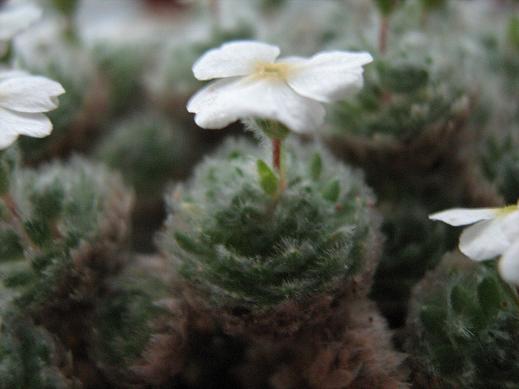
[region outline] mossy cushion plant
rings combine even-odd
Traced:
[[[158,320],[169,321],[173,327],[176,323],[175,315],[168,315],[167,305],[164,301],[171,298],[170,277],[171,271],[161,258],[146,257],[134,260],[122,273],[112,280],[107,295],[95,306],[96,314],[94,336],[90,352],[97,365],[114,384],[124,382],[134,384],[139,381],[138,366],[145,363],[145,352],[158,328]],[[172,353],[181,353],[180,343],[176,345],[177,350],[171,350]],[[172,360],[171,367],[177,361]],[[181,309],[176,314],[181,316]],[[172,369],[171,374],[178,373]],[[183,322],[182,318],[179,323]]]
[[[290,144],[285,158],[286,176],[286,190],[278,196],[275,188],[271,188],[268,176],[275,174],[258,158],[263,156],[262,148],[234,141],[226,144],[219,153],[205,160],[195,171],[194,178],[185,185],[177,187],[168,197],[170,216],[160,240],[161,249],[177,264],[180,274],[187,283],[200,294],[210,307],[223,310],[237,316],[266,312],[291,301],[308,302],[310,297],[337,291],[352,283],[355,277],[373,271],[373,264],[366,259],[376,245],[377,221],[372,212],[374,197],[357,173],[338,163],[320,147],[313,145]],[[360,288],[369,288],[369,279],[362,278]]]
[[[190,168],[194,153],[193,149],[194,143],[193,132],[188,133],[185,128],[159,114],[150,112],[142,112],[128,117],[116,124],[111,132],[105,136],[97,147],[95,153],[108,166],[121,172],[127,184],[136,191],[136,205],[132,223],[132,246],[140,251],[153,250],[153,237],[156,229],[160,228],[164,217],[163,192],[170,181],[184,178]]]
[[[82,389],[82,383],[72,375],[72,357],[53,335],[40,326],[35,325],[31,319],[10,312],[7,316],[3,316],[0,322],[0,389],[36,388],[47,389]]]
[[[115,270],[120,264],[120,250],[123,246],[127,232],[127,225],[132,203],[132,194],[123,186],[119,177],[98,165],[76,158],[65,164],[55,163],[44,166],[38,170],[16,169],[10,174],[8,189],[2,196],[2,246],[17,254],[4,259],[2,272],[3,280],[7,285],[20,291],[19,302],[23,309],[33,308],[38,311],[43,307],[56,306],[63,310],[71,304],[88,301],[101,286],[99,278]]]
[[[96,155],[109,166],[122,172],[126,181],[135,189],[140,200],[147,200],[160,198],[168,181],[183,176],[188,169],[191,161],[192,138],[181,126],[176,126],[165,117],[155,113],[146,112],[133,115],[118,123],[113,130],[103,140],[97,148]]]
[[[369,139],[373,138],[403,141],[407,141],[423,133],[426,129],[464,113],[467,107],[466,97],[461,87],[452,82],[452,77],[448,77],[434,66],[431,59],[406,58],[402,52],[396,59],[394,54],[385,58],[380,56],[373,65],[367,69],[364,88],[355,98],[343,101],[336,105],[334,112],[332,129],[338,133],[346,133],[361,136]]]
[[[464,388],[489,389],[516,388],[519,374],[519,352],[517,346],[519,327],[519,310],[516,293],[500,280],[493,262],[489,265],[471,264],[469,260],[455,255],[448,255],[438,269],[429,275],[418,285],[412,304],[412,311],[408,321],[406,350],[409,354],[415,382],[417,387],[438,388]]]

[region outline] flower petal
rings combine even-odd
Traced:
[[[488,220],[496,217],[498,213],[499,209],[497,208],[487,208],[471,209],[457,208],[436,213],[429,215],[429,219],[432,220],[442,221],[443,222],[453,226],[460,226],[472,224],[479,221]]]
[[[499,219],[480,221],[476,224],[465,229],[460,237],[459,246],[460,251],[472,260],[481,261],[491,259],[502,254],[510,247],[511,243],[502,229],[502,221]]]
[[[205,53],[193,66],[193,72],[195,77],[200,80],[208,80],[216,78],[221,78],[247,75],[253,72],[254,68],[258,62],[274,62],[280,52],[279,48],[275,46],[260,42],[250,41],[237,41],[225,44],[218,48],[212,49]]]
[[[362,66],[369,63],[373,60],[371,55],[366,52],[357,52],[333,51],[320,53],[308,59],[294,58],[281,59],[277,62],[285,62],[295,65],[295,69],[289,73],[287,80],[288,84],[298,93],[304,96],[323,102],[331,102],[339,100],[360,89],[363,84],[363,70]]]
[[[13,69],[5,67],[0,68],[0,81],[15,77],[20,77],[29,76],[30,74],[24,71],[17,69]]]
[[[506,281],[515,285],[519,285],[519,240],[517,240],[504,253],[499,261],[498,266],[499,272],[502,278]]]
[[[0,148],[6,147],[14,141],[18,134],[41,138],[48,135],[52,132],[52,124],[48,118],[44,114],[38,113],[16,113],[6,109],[0,108]]]
[[[299,95],[292,90],[285,82],[274,78],[261,78],[249,77],[247,78],[235,78],[228,80],[220,80],[210,84],[192,97],[187,106],[188,111],[196,114],[195,121],[200,127],[211,129],[220,129],[239,119],[251,117],[276,120],[282,123],[295,132],[309,132],[318,128],[324,120],[325,111],[321,104],[317,102]]]
[[[29,4],[11,4],[0,6],[0,40],[5,41],[9,40],[15,36],[15,35],[28,27],[41,17],[42,11],[41,9],[32,4],[28,3]]]
[[[31,113],[46,112],[57,108],[57,103],[55,97],[65,92],[60,83],[51,80],[44,77],[36,76],[15,76],[0,81],[0,106],[6,108],[17,111]]]

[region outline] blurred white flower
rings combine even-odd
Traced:
[[[292,57],[277,59],[280,53],[279,47],[259,42],[249,41],[237,41],[225,44],[204,54],[193,66],[193,73],[198,80],[222,79],[212,83],[201,90],[191,98],[187,105],[188,111],[196,114],[195,121],[200,127],[211,129],[220,129],[239,119],[253,117],[277,120],[295,132],[308,132],[316,129],[323,123],[325,111],[321,103],[327,103],[340,100],[363,85],[363,70],[362,66],[372,61],[371,54],[364,52],[331,51],[319,53],[310,58]]]
[[[13,37],[27,28],[41,17],[42,10],[36,6],[30,3],[17,3],[12,1],[0,6],[0,55],[3,55],[7,46],[7,42],[11,40]]]
[[[57,97],[65,92],[61,84],[41,76],[34,76],[17,70],[2,70],[0,74],[0,150],[6,148],[14,142],[20,134],[35,137],[44,137],[50,134],[52,130],[52,122],[43,114],[58,107]]]
[[[506,281],[519,284],[519,209],[516,204],[501,208],[459,209],[448,210],[430,215],[429,219],[442,221],[453,226],[471,225],[460,235],[459,247],[460,251],[472,260],[479,261],[489,260],[497,256],[502,255],[499,265],[500,274]]]
[[[499,271],[503,279],[508,282],[519,286],[519,239],[516,240],[505,252],[502,256],[499,262]]]

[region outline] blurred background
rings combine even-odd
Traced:
[[[188,99],[204,84],[192,77],[191,66],[205,51],[230,40],[255,39],[278,45],[285,56],[308,56],[323,50],[359,50],[371,52],[376,60],[366,68],[364,89],[357,95],[328,107],[326,124],[314,135],[329,145],[339,158],[362,169],[375,192],[385,221],[386,249],[374,293],[394,328],[402,325],[406,313],[402,302],[417,279],[436,264],[446,249],[454,247],[456,238],[449,229],[426,221],[428,213],[451,206],[480,206],[515,201],[519,190],[518,113],[519,79],[519,2],[509,0],[116,0],[43,0],[35,2],[44,9],[43,18],[16,39],[6,60],[33,73],[59,80],[68,92],[60,98],[60,108],[49,115],[55,126],[52,136],[44,139],[22,139],[20,143],[26,165],[34,166],[55,158],[63,159],[78,153],[103,162],[119,173],[136,194],[131,241],[136,252],[154,252],[154,237],[165,218],[163,197],[166,189],[189,177],[194,166],[227,136],[249,136],[238,122],[222,132],[198,129],[185,107]]]

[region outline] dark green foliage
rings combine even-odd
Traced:
[[[10,184],[10,177],[13,171],[17,167],[19,156],[17,147],[10,147],[6,150],[0,150],[0,196],[4,195],[8,191]]]
[[[128,379],[132,374],[132,368],[135,368],[142,358],[156,328],[157,321],[167,313],[167,309],[161,305],[161,300],[170,298],[171,289],[167,282],[167,270],[151,265],[147,262],[157,262],[151,258],[143,258],[125,269],[123,273],[112,281],[109,293],[97,304],[95,338],[91,353],[98,366],[108,374],[114,381],[118,379]]]
[[[78,389],[82,387],[79,381],[70,376],[71,364],[70,356],[50,333],[43,328],[35,325],[30,319],[11,314],[2,316],[0,331],[0,389]]]
[[[90,296],[101,285],[91,285],[87,287],[80,280],[88,266],[97,266],[105,271],[115,266],[116,261],[107,257],[113,249],[105,248],[103,253],[97,254],[103,263],[97,265],[87,264],[88,253],[105,244],[120,244],[121,236],[117,224],[127,216],[129,200],[119,179],[103,168],[80,159],[73,159],[65,165],[58,163],[45,166],[37,171],[21,170],[16,172],[11,189],[13,199],[17,206],[23,210],[20,228],[26,232],[20,236],[20,231],[9,226],[13,225],[9,215],[5,214],[5,224],[0,224],[0,252],[5,261],[18,260],[17,264],[5,263],[1,272],[4,282],[11,287],[19,289],[18,303],[24,309],[41,307],[51,302],[65,304],[65,301],[80,301]],[[22,246],[29,261],[23,261],[21,256]],[[87,278],[91,282],[95,281],[90,274]]]
[[[464,388],[487,389],[516,388],[519,375],[519,350],[516,346],[519,339],[519,311],[515,294],[511,289],[500,281],[493,262],[488,265],[470,264],[468,259],[447,256],[438,270],[428,276],[419,286],[412,304],[413,308],[408,325],[407,351],[410,355],[415,384],[419,387],[438,388]]]
[[[247,306],[259,310],[293,298],[298,299],[334,288],[344,279],[348,279],[362,270],[366,238],[373,232],[374,226],[369,206],[373,201],[373,197],[358,175],[338,163],[319,147],[288,144],[285,160],[287,189],[275,199],[262,189],[254,161],[258,157],[264,157],[259,149],[242,143],[230,142],[215,156],[206,160],[196,171],[193,179],[184,187],[180,187],[168,197],[171,215],[159,242],[163,250],[178,263],[180,273],[196,288],[201,289],[214,304]],[[322,158],[322,172],[317,176],[315,166],[305,157],[317,154]]]
[[[365,86],[356,97],[350,98],[338,104],[334,112],[333,123],[334,130],[342,134],[362,135],[369,138],[378,137],[396,139],[403,141],[414,138],[429,128],[446,122],[460,113],[459,111],[467,107],[462,104],[464,95],[459,87],[453,85],[452,77],[448,78],[436,71],[429,60],[414,60],[403,58],[401,54],[398,60],[387,58],[379,58],[371,65],[366,68],[365,77]]]
[[[385,216],[382,226],[382,230],[386,238],[385,248],[376,274],[371,296],[376,300],[392,327],[402,327],[407,316],[407,303],[412,288],[423,276],[428,271],[433,269],[439,262],[444,253],[455,246],[459,234],[451,228],[440,223],[432,223],[428,218],[429,211],[417,202],[408,199],[393,209],[384,209]]]
[[[109,109],[112,114],[120,114],[136,106],[142,96],[142,73],[146,64],[148,53],[146,49],[141,46],[120,45],[107,43],[103,43],[94,47],[93,51],[93,55],[104,80],[108,84],[109,94]]]
[[[397,8],[404,0],[375,0],[376,5],[379,10],[382,14],[386,16],[389,15],[394,12]]]
[[[516,203],[519,197],[519,154],[518,145],[512,136],[509,135],[503,138],[492,136],[486,139],[481,155],[481,160],[483,171],[487,177],[494,183],[507,203]]]
[[[118,125],[103,141],[96,150],[100,158],[111,167],[122,172],[126,181],[135,188],[138,195],[147,198],[157,198],[161,196],[166,183],[174,178],[184,175],[189,166],[192,142],[191,135],[181,128],[175,127],[162,116],[153,114],[141,114],[127,119]]]

